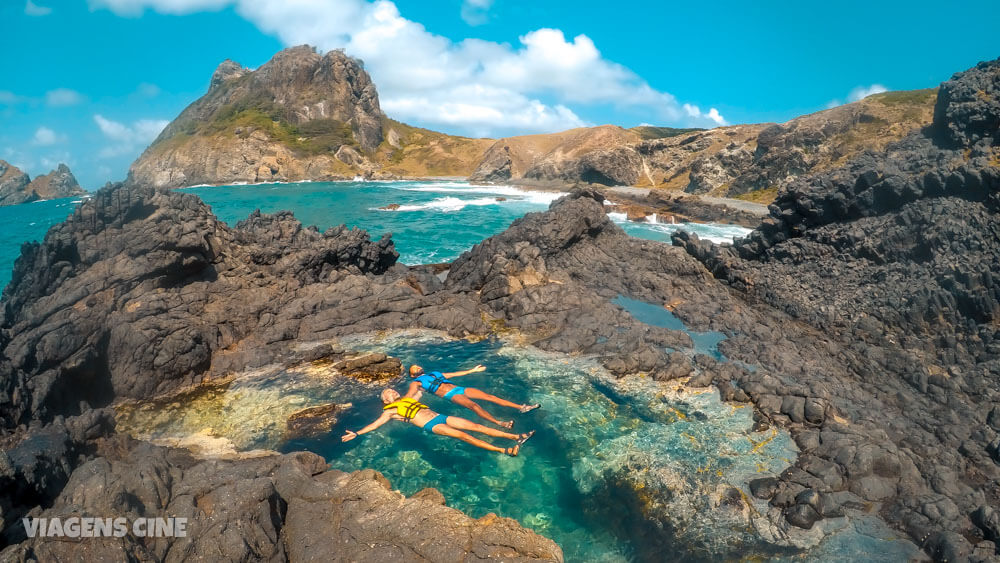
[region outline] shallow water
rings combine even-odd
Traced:
[[[273,367],[244,375],[223,389],[207,390],[171,402],[128,407],[119,411],[119,428],[142,438],[198,446],[208,450],[270,448],[282,451],[309,450],[324,456],[334,468],[345,470],[372,468],[382,471],[396,488],[409,496],[428,486],[441,490],[450,505],[476,518],[491,512],[510,517],[560,543],[568,561],[656,560],[669,549],[670,560],[695,560],[802,557],[763,542],[753,528],[767,504],[739,493],[741,509],[728,509],[724,504],[732,485],[746,492],[749,480],[763,474],[778,474],[794,460],[797,451],[788,433],[774,429],[753,433],[751,409],[720,402],[717,391],[684,390],[642,378],[615,379],[596,363],[493,339],[476,342],[449,339],[430,331],[406,331],[385,335],[361,335],[340,340],[337,345],[348,349],[382,351],[430,369],[457,371],[482,362],[488,370],[461,378],[461,382],[519,403],[541,403],[541,409],[525,414],[485,402],[484,406],[500,419],[515,418],[515,431],[538,430],[516,459],[503,456],[396,421],[345,444],[339,438],[347,429],[357,430],[381,414],[380,385],[366,385],[317,365],[288,371]],[[913,544],[897,541],[879,520],[824,520],[830,530],[843,529],[808,552],[822,559],[907,559]],[[291,440],[285,435],[285,420],[296,410],[331,402],[352,404],[329,433]],[[480,422],[471,411],[426,394],[422,400],[435,411]],[[390,384],[403,391],[409,380],[397,379]]]
[[[651,325],[686,332],[690,337],[694,345],[693,352],[697,354],[704,354],[721,361],[728,361],[718,348],[718,344],[726,338],[723,333],[715,331],[700,332],[689,330],[685,324],[670,311],[664,307],[619,295],[611,302],[620,306],[641,322]]]

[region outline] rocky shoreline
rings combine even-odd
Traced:
[[[367,541],[371,523],[392,516],[357,507],[391,493],[375,474],[340,475],[310,453],[234,461],[197,461],[181,450],[157,448],[115,435],[109,409],[119,400],[148,399],[267,364],[304,361],[296,344],[379,330],[426,328],[472,338],[510,330],[541,350],[592,356],[614,375],[717,386],[724,400],[754,404],[758,426],[779,425],[790,430],[801,452],[789,470],[755,480],[749,493],[769,500],[771,540],[791,547],[799,531],[855,508],[875,512],[938,560],[996,561],[1000,527],[1000,406],[1000,335],[995,328],[1000,299],[993,272],[1000,271],[1000,60],[957,75],[940,89],[933,126],[910,135],[883,153],[868,153],[831,172],[796,181],[781,195],[761,227],[735,247],[711,245],[679,232],[673,246],[630,238],[606,216],[602,192],[580,188],[542,212],[529,214],[462,255],[446,270],[401,266],[389,237],[373,242],[363,230],[305,228],[289,214],[255,215],[231,228],[219,222],[196,196],[131,184],[104,188],[37,244],[26,244],[0,306],[0,422],[4,451],[0,459],[4,560],[26,560],[73,546],[18,535],[20,516],[106,510],[152,514],[165,508],[204,513],[212,527],[186,543],[127,540],[88,544],[98,558],[182,555],[231,559],[335,557],[311,539],[319,527],[347,530],[353,560],[378,560],[390,556],[451,560],[484,557],[561,560],[555,544],[502,519],[479,522],[439,508],[449,540],[421,547],[414,528],[376,524],[381,544]],[[724,333],[719,349],[730,361],[677,352],[695,347],[688,333],[644,324],[612,302],[618,295],[667,306],[692,330]],[[671,530],[670,514],[649,510],[636,519],[647,535]],[[640,492],[622,486],[617,500],[645,507]],[[440,506],[440,495],[427,494],[403,502]],[[343,488],[366,491],[345,498]]]

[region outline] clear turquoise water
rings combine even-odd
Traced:
[[[40,241],[51,226],[63,221],[72,213],[80,199],[76,198],[66,198],[19,205],[0,207],[0,279],[0,288],[6,286],[10,279],[15,260],[19,256],[22,243],[32,241]]]
[[[244,375],[219,395],[151,407],[119,421],[120,427],[143,438],[176,442],[214,440],[234,449],[274,448],[283,451],[309,450],[324,456],[334,468],[345,470],[374,468],[385,474],[395,488],[408,495],[430,486],[442,491],[449,504],[477,518],[491,512],[510,517],[558,542],[569,561],[698,560],[793,557],[789,550],[763,542],[754,527],[767,503],[748,499],[750,504],[735,512],[719,507],[721,496],[730,485],[746,491],[749,480],[763,474],[777,474],[793,461],[797,452],[788,434],[775,429],[753,433],[751,409],[721,402],[716,391],[684,391],[643,378],[615,379],[593,361],[554,354],[500,340],[456,341],[428,331],[406,331],[385,335],[359,335],[341,340],[336,345],[357,350],[382,351],[429,368],[452,372],[483,362],[488,371],[464,377],[462,382],[517,402],[541,403],[541,409],[523,415],[496,405],[483,404],[498,417],[516,419],[515,430],[537,430],[516,459],[496,454],[395,421],[346,444],[339,437],[348,429],[357,430],[381,414],[380,385],[366,385],[323,368],[261,371]],[[876,520],[837,520],[823,524],[842,531],[804,554],[806,558],[906,560],[912,544],[893,540],[894,535]],[[285,421],[295,410],[331,402],[352,404],[329,433],[290,440],[285,434]],[[474,413],[435,396],[422,399],[435,411],[476,420]],[[409,382],[400,378],[389,385],[402,391]]]

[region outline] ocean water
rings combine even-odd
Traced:
[[[732,243],[734,239],[744,237],[753,230],[736,225],[713,223],[690,223],[684,222],[675,224],[658,222],[656,214],[647,217],[645,222],[628,221],[625,213],[611,212],[608,216],[618,224],[630,235],[639,238],[661,241],[669,243],[674,232],[684,230],[696,234],[703,240],[708,240],[718,244],[727,243]]]
[[[258,208],[267,213],[289,209],[305,224],[324,229],[341,224],[367,229],[376,238],[386,232],[392,233],[402,264],[419,264],[451,261],[480,241],[504,230],[514,220],[528,212],[543,210],[563,193],[533,192],[506,186],[475,186],[460,182],[428,181],[399,181],[395,182],[310,182],[185,188],[204,200],[223,221],[233,226]],[[0,233],[0,287],[6,286],[22,242],[41,240],[50,226],[66,218],[80,199],[63,199],[0,208],[0,221],[5,227]],[[732,237],[744,235],[748,230],[728,225],[704,224],[669,225],[652,222],[638,223],[626,221],[623,213],[609,215],[632,236],[669,242],[669,233],[679,228],[685,228],[714,241],[731,241]],[[378,209],[393,204],[400,206],[394,210]]]
[[[232,226],[258,208],[267,213],[290,209],[304,225],[314,225],[322,230],[341,224],[365,228],[375,240],[384,233],[391,233],[403,264],[441,263],[451,261],[480,241],[502,231],[514,220],[528,212],[542,210],[563,194],[552,192],[528,192],[504,186],[477,186],[456,182],[399,181],[395,182],[322,182],[188,188],[183,190],[197,195],[210,205],[219,218]],[[378,209],[394,204],[400,206],[394,210]]]
[[[42,240],[50,227],[65,220],[73,211],[80,198],[64,198],[18,205],[0,207],[0,239],[0,288],[6,286],[10,279],[15,260],[20,255],[21,245],[25,242]]]

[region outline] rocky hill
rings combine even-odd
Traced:
[[[83,195],[88,194],[79,184],[67,166],[62,164],[48,174],[38,177],[32,181],[29,176],[14,166],[0,159],[0,206]]]
[[[641,127],[628,130],[613,126],[574,130],[556,134],[504,138],[492,145],[470,178],[476,181],[505,182],[548,185],[571,183],[588,183],[666,188],[690,193],[732,197],[750,194],[753,199],[768,201],[796,177],[830,169],[867,150],[878,150],[931,121],[935,93],[933,89],[878,94],[857,102],[797,118],[783,124],[740,125],[706,130]]]
[[[935,91],[931,90],[877,94],[861,101],[776,124],[741,125],[707,130],[644,126],[627,129],[611,125],[492,140],[454,136],[409,126],[381,114],[376,88],[360,63],[337,50],[321,55],[308,45],[283,50],[256,71],[227,60],[214,72],[208,92],[181,113],[130,168],[134,181],[161,187],[242,182],[349,179],[360,175],[369,178],[464,176],[479,182],[504,182],[542,186],[574,184],[621,185],[662,188],[715,196],[742,197],[767,203],[797,176],[829,170],[866,150],[877,150],[930,122]]]
[[[376,88],[360,63],[337,50],[321,55],[308,45],[285,49],[255,71],[228,60],[222,63],[213,74],[208,92],[178,115],[132,166],[129,173],[136,182],[162,187],[218,183],[348,179],[360,175],[368,177],[390,177],[394,175],[467,175],[490,141],[451,136],[415,128],[387,119],[381,112]]]

